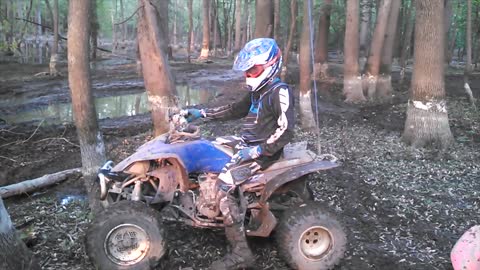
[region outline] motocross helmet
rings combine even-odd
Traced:
[[[239,53],[236,58],[233,65],[233,70],[245,72],[246,83],[250,90],[251,91],[256,91],[260,89],[269,82],[275,78],[281,67],[282,61],[282,57],[280,49],[274,39],[268,38],[259,38],[249,41]]]

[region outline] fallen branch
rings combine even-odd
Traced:
[[[71,169],[51,174],[45,175],[36,179],[28,180],[18,183],[2,187],[0,187],[0,196],[4,199],[12,196],[26,193],[63,181],[73,174],[77,174],[81,173],[81,168],[74,168],[76,169]]]

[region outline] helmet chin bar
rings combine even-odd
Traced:
[[[271,67],[267,67],[261,75],[256,78],[246,78],[246,83],[250,90],[251,91],[256,91],[262,88],[269,80],[271,78],[273,66],[269,66]]]

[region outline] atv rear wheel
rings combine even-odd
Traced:
[[[160,260],[166,252],[166,247],[163,229],[158,218],[158,213],[141,202],[124,201],[113,204],[98,214],[90,226],[86,234],[86,252],[95,266],[99,269],[114,269],[147,270],[153,268]]]
[[[287,262],[293,269],[306,270],[315,270],[330,269],[336,265],[344,255],[346,247],[346,235],[341,225],[333,216],[322,210],[318,204],[311,202],[304,204],[299,207],[293,208],[284,213],[283,217],[277,227],[276,238],[278,249]]]

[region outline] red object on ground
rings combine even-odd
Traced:
[[[453,268],[456,270],[480,270],[480,226],[478,225],[472,227],[462,235],[462,236],[456,243],[451,252],[450,256]]]

